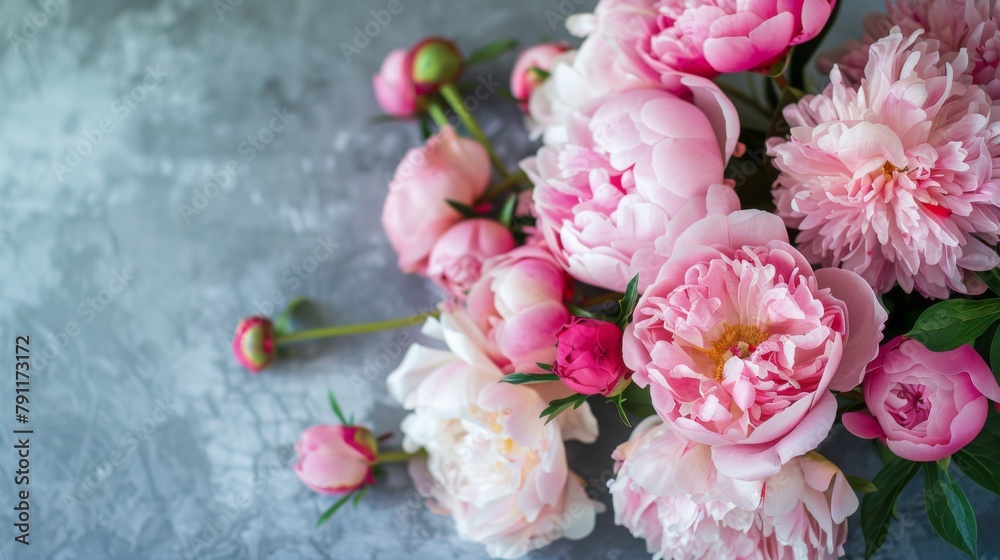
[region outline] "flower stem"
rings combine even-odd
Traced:
[[[784,74],[779,75],[775,76],[774,80],[780,91],[784,91],[789,85],[788,81]]]
[[[348,335],[369,333],[418,325],[428,318],[439,316],[439,310],[410,316],[383,321],[362,324],[327,327],[300,331],[283,335],[276,338],[275,342],[280,345],[295,342]]]
[[[428,105],[428,112],[436,124],[440,127],[448,126],[450,124],[444,111],[440,104],[432,100]]]
[[[491,187],[484,193],[480,199],[482,201],[488,201],[514,187],[519,183],[527,179],[526,173],[522,170],[518,170],[518,171],[510,175]]]
[[[452,109],[459,117],[467,129],[486,150],[492,163],[502,178],[507,178],[509,174],[504,165],[494,150],[491,143],[475,119],[465,106],[460,93],[456,85],[451,82],[442,86],[439,91]]]
[[[418,457],[427,457],[427,452],[423,449],[421,449],[416,452],[411,454],[404,451],[391,451],[377,454],[377,463],[380,464],[400,462],[405,462]]]

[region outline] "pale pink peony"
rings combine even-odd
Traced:
[[[942,59],[951,62],[961,56],[960,51],[965,48],[970,61],[965,70],[976,84],[984,87],[992,99],[1000,101],[1000,4],[994,0],[886,0],[887,13],[871,13],[865,19],[865,32],[862,41],[851,40],[838,49],[819,57],[818,64],[821,71],[829,72],[834,64],[838,64],[844,79],[853,87],[858,86],[863,78],[871,44],[891,33],[896,25],[905,36],[924,29],[924,40],[938,40]]]
[[[378,104],[386,114],[397,117],[406,117],[414,115],[417,111],[418,105],[416,91],[410,75],[410,68],[407,64],[408,52],[404,49],[396,49],[389,53],[383,62],[379,72],[373,78],[373,87]]]
[[[294,467],[294,472],[305,485],[314,491],[325,494],[342,494],[357,490],[366,484],[375,484],[372,469],[377,460],[377,443],[372,433],[365,428],[356,426],[324,425],[315,425],[303,431],[295,447],[299,458]]]
[[[595,99],[617,92],[626,91],[636,87],[656,85],[625,72],[618,63],[610,46],[599,35],[592,35],[583,41],[579,49],[566,52],[551,61],[550,76],[532,92],[528,105],[528,119],[532,138],[542,138],[547,145],[557,145],[567,141],[567,125],[572,114]]]
[[[449,350],[438,350],[415,344],[410,347],[398,369],[391,373],[387,381],[391,395],[411,412],[402,423],[404,449],[413,452],[423,447],[429,457],[411,461],[410,472],[418,489],[433,510],[453,517],[459,537],[483,544],[492,558],[517,558],[560,538],[580,539],[592,532],[601,505],[588,499],[581,479],[569,470],[563,441],[574,439],[591,443],[597,438],[597,424],[587,405],[562,413],[549,424],[539,417],[560,382],[526,385],[499,383],[504,374],[486,354],[480,334],[465,322],[445,312],[440,321],[430,320],[424,333],[445,340]]]
[[[869,286],[856,274],[838,269],[823,269],[814,273],[806,259],[789,243],[780,217],[749,209],[726,216],[708,216],[678,237],[677,250],[667,261],[653,284],[642,294],[624,338],[624,361],[635,373],[632,380],[643,388],[650,385],[653,407],[678,435],[711,446],[714,465],[729,477],[754,481],[773,475],[792,458],[816,448],[829,433],[838,407],[831,390],[849,391],[861,382],[866,364],[877,354],[882,328],[887,317]]]
[[[518,101],[522,109],[527,112],[529,100],[535,89],[545,81],[545,75],[569,48],[565,43],[545,43],[530,47],[522,51],[515,62],[510,79],[510,87],[512,96]]]
[[[777,210],[788,226],[801,230],[795,242],[811,262],[857,272],[881,294],[898,284],[908,293],[914,289],[928,297],[947,298],[950,290],[967,294],[981,293],[986,287],[974,274],[1000,265],[995,249],[1000,228],[1000,112],[991,109],[991,100],[983,89],[957,78],[966,71],[967,57],[959,55],[953,63],[944,63],[932,42],[920,41],[919,31],[907,37],[897,31],[873,44],[864,80],[858,91],[846,86],[836,68],[831,75],[832,83],[822,95],[808,96],[783,112],[791,127],[791,139],[771,138],[767,148],[781,174],[773,189]]]
[[[471,288],[460,311],[481,335],[486,343],[487,353],[505,373],[517,372],[528,373],[540,371],[536,363],[553,364],[556,354],[556,333],[571,319],[566,304],[572,294],[571,281],[545,246],[525,245],[487,261],[483,266],[481,278]]]
[[[585,29],[589,26],[606,39],[621,56],[622,64],[638,75],[657,82],[664,73],[676,71],[711,77],[721,73],[768,69],[787,53],[790,47],[810,40],[821,32],[832,12],[835,0],[601,0],[596,7],[592,21],[576,25]]]
[[[990,368],[969,344],[948,352],[932,352],[917,341],[900,336],[884,345],[875,360],[869,365],[863,388],[868,411],[846,413],[843,418],[844,426],[856,436],[869,439],[877,438],[889,447],[892,452],[903,458],[918,462],[936,461],[949,456],[971,442],[985,426],[990,401],[1000,402],[1000,387]]]
[[[515,247],[515,241],[512,234],[505,226],[494,220],[477,218],[462,221],[452,227],[437,241],[430,254],[427,275],[455,297],[464,298],[465,294],[480,277],[483,264],[489,258],[506,253]]]
[[[837,558],[843,554],[847,535],[846,518],[858,508],[858,501],[842,472],[815,451],[793,459],[777,473],[763,481],[747,482],[732,479],[717,472],[712,464],[710,448],[679,437],[654,416],[638,425],[629,440],[617,448],[613,456],[616,461],[616,478],[609,483],[615,511],[615,523],[629,529],[633,535],[646,540],[648,550],[654,558],[691,559],[746,559]]]
[[[445,201],[450,200],[470,206],[487,190],[491,171],[488,155],[483,147],[474,140],[459,137],[451,126],[446,126],[419,147],[409,150],[399,164],[389,185],[389,191],[383,207],[382,224],[388,238],[398,256],[398,266],[405,273],[425,273],[432,247],[452,226],[462,220],[462,215]]]
[[[677,236],[693,223],[709,214],[726,214],[739,209],[739,199],[723,178],[724,168],[735,147],[739,133],[739,119],[732,104],[714,84],[701,77],[675,75],[668,89],[638,88],[593,100],[569,117],[565,144],[541,147],[537,155],[522,162],[522,167],[535,182],[534,197],[537,226],[564,268],[579,281],[622,292],[634,275],[640,274],[640,289],[651,281],[663,260],[671,253]]]

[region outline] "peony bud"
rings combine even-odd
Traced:
[[[564,384],[578,393],[589,395],[600,394],[607,397],[617,395],[627,387],[631,379],[631,371],[624,365],[622,347],[622,332],[614,323],[593,319],[576,317],[557,333],[557,356],[551,372],[560,377]]]
[[[370,430],[357,426],[317,425],[304,430],[295,446],[299,458],[294,467],[295,473],[306,486],[317,492],[325,494],[341,494],[354,491],[366,484],[374,484],[373,467],[377,461],[377,442]]]
[[[462,57],[455,43],[446,39],[438,37],[430,37],[419,42],[409,51],[408,58],[411,78],[418,95],[426,95],[434,92],[443,85],[456,82],[463,69]]]
[[[430,254],[427,275],[441,286],[457,297],[462,297],[480,277],[483,263],[489,258],[508,252],[516,246],[514,238],[508,229],[498,222],[490,219],[477,218],[463,221],[451,227],[436,243]]]
[[[515,62],[512,72],[510,82],[511,92],[514,98],[518,100],[523,111],[528,112],[528,100],[533,92],[545,79],[554,62],[569,49],[567,45],[558,43],[547,43],[533,46],[521,52]]]
[[[238,362],[244,367],[253,373],[259,373],[271,365],[276,357],[276,344],[274,338],[274,330],[272,322],[268,318],[261,316],[253,316],[241,321],[237,326],[232,345],[233,354]]]
[[[386,114],[400,118],[414,115],[418,110],[418,100],[408,64],[408,52],[402,49],[396,49],[389,53],[383,62],[379,72],[373,78],[373,87],[378,104]]]

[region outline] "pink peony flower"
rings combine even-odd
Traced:
[[[597,424],[587,405],[565,412],[549,423],[538,417],[551,397],[545,393],[558,382],[535,385],[514,385],[499,383],[504,373],[488,358],[481,334],[459,318],[445,312],[439,321],[429,320],[424,333],[443,339],[449,350],[438,350],[415,344],[410,347],[399,367],[387,379],[391,395],[411,412],[402,423],[404,449],[411,452],[424,448],[428,458],[410,461],[410,472],[417,488],[434,511],[452,516],[460,538],[484,544],[489,555],[498,558],[517,558],[560,538],[581,539],[592,531],[600,504],[588,499],[581,479],[569,470],[563,442],[572,439],[593,443],[597,435]]]
[[[932,352],[917,341],[900,336],[882,346],[877,358],[869,365],[863,388],[868,411],[846,413],[843,417],[844,426],[856,436],[868,439],[878,438],[894,453],[905,459],[922,462],[935,461],[949,456],[971,442],[984,427],[989,407],[988,401],[1000,402],[1000,388],[990,368],[969,344],[948,352]]]
[[[528,112],[528,102],[534,90],[545,81],[546,75],[554,64],[569,47],[562,43],[545,43],[530,47],[521,52],[515,62],[510,79],[511,94],[519,101],[522,110]]]
[[[650,282],[664,259],[671,254],[677,236],[691,224],[711,213],[727,214],[739,208],[739,199],[723,179],[724,168],[736,145],[739,132],[739,120],[733,105],[712,82],[701,77],[677,75],[668,90],[642,88],[595,99],[569,118],[567,142],[556,146],[543,146],[536,155],[521,164],[535,184],[534,197],[538,227],[564,268],[575,278],[586,283],[622,292],[635,274],[640,274],[640,289]]]
[[[428,140],[425,145],[409,150],[395,171],[383,209],[382,225],[398,257],[398,265],[404,273],[425,273],[432,247],[453,226],[463,218],[446,200],[472,205],[487,189],[491,171],[488,156],[484,148],[474,140],[459,137],[451,127],[446,126]]]
[[[237,326],[232,345],[232,350],[237,362],[252,373],[259,373],[273,364],[277,356],[277,346],[275,342],[274,329],[272,322],[266,317],[260,316],[252,316],[241,321]]]
[[[464,298],[465,294],[480,277],[483,262],[492,257],[506,253],[515,247],[515,241],[510,231],[497,221],[486,219],[469,219],[458,223],[449,229],[435,244],[430,254],[427,275],[454,296]]]
[[[886,315],[869,286],[856,274],[838,269],[823,269],[814,273],[808,262],[788,241],[784,226],[778,216],[750,209],[725,216],[709,216],[688,229],[677,240],[678,251],[669,258],[656,279],[640,298],[624,339],[624,363],[636,372],[632,379],[641,387],[651,386],[652,404],[661,418],[680,436],[712,446],[712,458],[719,471],[736,479],[759,480],[775,474],[789,460],[816,448],[829,432],[836,413],[836,401],[830,389],[848,391],[859,384],[869,361],[876,355]]]
[[[577,393],[590,395],[599,394],[608,397],[619,394],[630,383],[631,373],[625,365],[622,358],[622,332],[615,323],[593,319],[576,317],[557,333],[557,356],[551,372],[558,375],[564,384]]]
[[[657,82],[664,73],[676,71],[711,77],[721,73],[767,69],[785,55],[791,46],[803,43],[817,36],[826,24],[832,12],[834,0],[601,0],[596,7],[592,21],[581,23],[577,27],[591,28],[602,35],[620,53],[622,64],[638,75]]]
[[[461,315],[469,320],[486,342],[488,354],[504,372],[539,372],[538,363],[553,364],[556,354],[556,333],[571,319],[565,303],[571,296],[572,283],[549,251],[543,246],[529,246],[525,245],[489,260],[484,264],[481,277],[468,292]]]
[[[343,494],[359,489],[365,484],[374,484],[372,468],[377,462],[377,443],[372,433],[363,427],[351,426],[317,425],[304,430],[295,446],[299,457],[294,467],[295,473],[304,484],[314,491],[325,494]]]
[[[924,30],[923,39],[937,41],[942,60],[952,63],[956,58],[968,56],[969,62],[965,71],[976,85],[982,86],[993,100],[1000,100],[1000,4],[993,0],[886,0],[887,13],[872,13],[865,18],[865,33],[862,41],[850,41],[840,48],[820,57],[818,64],[821,71],[828,72],[837,64],[845,81],[852,87],[860,85],[868,58],[870,46],[891,33],[895,25],[907,37],[917,30]]]
[[[377,101],[384,112],[389,115],[397,117],[406,117],[414,115],[418,108],[416,91],[410,75],[410,69],[407,65],[407,51],[403,49],[397,49],[390,52],[383,62],[380,71],[373,78],[373,87]]]
[[[590,35],[577,50],[569,51],[551,60],[550,77],[537,87],[530,97],[528,105],[528,119],[532,138],[543,138],[546,145],[557,145],[566,142],[568,122],[571,115],[592,101],[610,94],[644,86],[648,87],[657,85],[628,74],[617,62],[614,51],[599,35]]]
[[[864,82],[857,91],[846,86],[837,70],[831,74],[832,84],[820,95],[807,97],[783,112],[792,129],[790,139],[773,138],[768,141],[768,150],[781,174],[774,186],[775,204],[788,226],[801,230],[795,242],[811,262],[857,272],[881,294],[898,284],[908,293],[914,289],[928,297],[947,298],[950,290],[968,294],[981,293],[986,287],[973,273],[1000,266],[994,247],[1000,238],[1000,160],[1000,114],[992,109],[990,97],[981,88],[956,79],[966,70],[966,57],[960,56],[952,63],[944,63],[933,44],[919,40],[919,31],[908,37],[896,32],[872,45]]]
[[[690,559],[739,558],[781,559],[788,558],[837,558],[843,555],[847,534],[846,518],[858,508],[858,501],[842,472],[834,465],[814,452],[792,459],[777,473],[762,481],[746,482],[729,478],[714,470],[709,447],[682,439],[653,416],[637,426],[629,440],[617,448],[613,455],[616,462],[616,478],[609,483],[615,511],[615,523],[629,529],[633,535],[646,540],[647,550],[657,558]]]

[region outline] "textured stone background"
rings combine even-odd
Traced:
[[[332,499],[309,493],[292,475],[288,451],[302,427],[331,420],[324,393],[333,387],[349,411],[382,432],[394,430],[403,414],[387,396],[382,382],[416,334],[411,330],[319,344],[262,376],[250,377],[230,359],[229,339],[236,320],[299,294],[316,300],[322,320],[348,322],[383,319],[427,309],[438,297],[425,281],[400,274],[377,222],[387,175],[419,135],[412,125],[367,125],[376,110],[369,79],[388,50],[432,33],[451,35],[467,50],[504,35],[530,42],[565,36],[558,24],[560,9],[587,10],[593,1],[564,1],[403,0],[404,9],[348,61],[340,49],[387,1],[243,1],[221,17],[210,0],[55,0],[49,17],[34,0],[3,0],[0,9],[0,131],[0,326],[2,383],[0,557],[17,558],[479,558],[481,548],[455,539],[449,520],[426,512],[398,466],[356,511],[347,510],[319,530],[312,525]],[[11,523],[13,342],[19,333],[32,339],[32,545],[14,545]],[[593,536],[579,543],[561,542],[531,556],[581,559],[645,557],[644,547],[604,513]],[[627,435],[610,410],[598,410],[608,428],[597,446],[571,448],[571,460],[604,500],[610,450]],[[508,161],[514,162],[529,151],[517,112],[497,97],[478,110]],[[886,558],[957,558],[922,521],[908,524],[887,550]],[[861,443],[837,436],[823,448],[851,474],[873,476],[877,462]],[[973,490],[986,557],[996,558],[997,500]],[[295,116],[252,156],[241,144],[283,110]],[[848,0],[835,36],[857,33],[865,1]],[[225,173],[231,162],[242,167],[210,201],[194,198],[210,177]],[[503,80],[510,56],[477,72]],[[848,552],[857,556],[862,543],[855,524]],[[904,509],[920,520],[923,508],[918,499]],[[184,204],[204,206],[197,214],[183,216]],[[322,245],[335,247],[325,258],[313,260]]]

